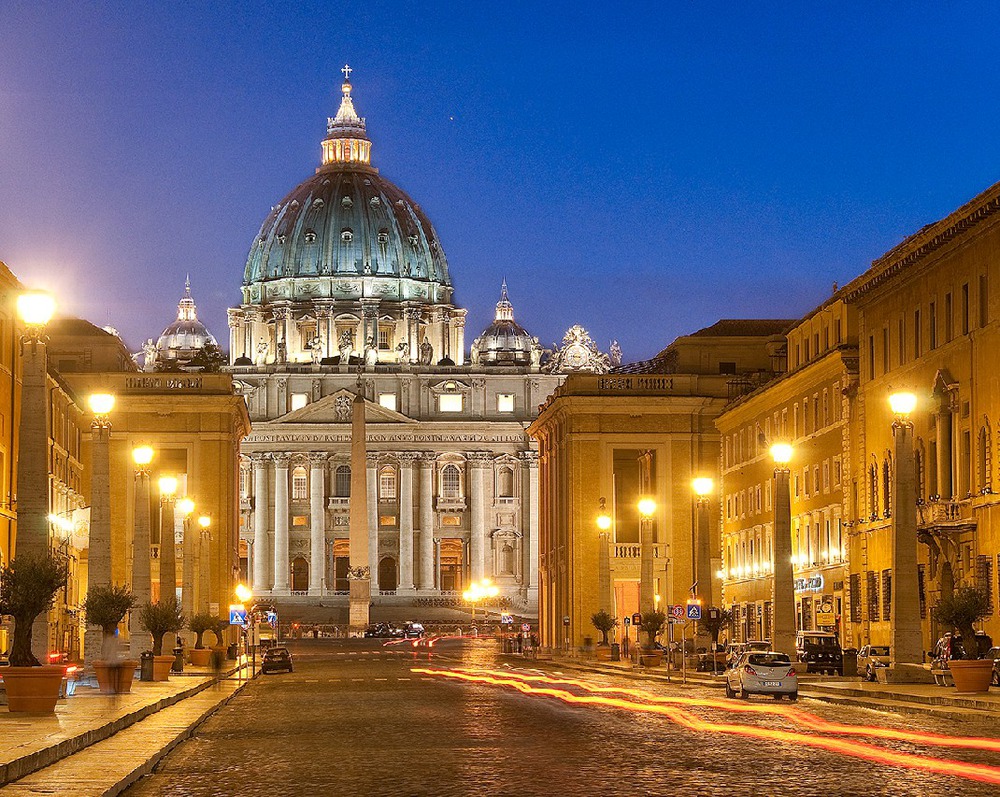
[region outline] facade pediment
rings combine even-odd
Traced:
[[[356,394],[346,389],[342,389],[317,401],[275,419],[272,423],[309,424],[350,424],[352,420],[352,405]],[[419,422],[403,414],[389,409],[365,398],[365,415],[367,423],[387,424],[415,424]]]

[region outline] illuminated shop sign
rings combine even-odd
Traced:
[[[815,591],[819,591],[823,589],[824,582],[822,575],[817,574],[809,577],[794,579],[794,589],[796,592]]]

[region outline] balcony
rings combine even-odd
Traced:
[[[328,509],[349,509],[350,497],[334,497],[332,496],[328,498]]]
[[[971,511],[971,504],[952,501],[932,501],[918,505],[917,510],[917,518],[918,526],[922,528],[936,528],[942,531],[957,531],[975,528],[976,523]]]

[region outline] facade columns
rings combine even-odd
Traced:
[[[380,303],[379,299],[363,299],[358,300],[360,301],[362,316],[362,339],[358,344],[357,348],[363,358],[368,345],[369,338],[371,339],[376,350],[378,349],[378,308]]]
[[[454,354],[452,358],[458,366],[465,365],[465,328],[467,313],[467,309],[457,309],[452,311],[452,325],[453,347]]]
[[[175,495],[161,493],[160,516],[159,590],[159,597],[161,601],[166,598],[176,597],[177,579],[175,539]]]
[[[416,364],[419,360],[419,348],[421,342],[419,338],[419,324],[422,313],[420,306],[409,305],[404,307],[403,313],[406,324],[406,331],[408,347],[408,356],[410,364]]]
[[[190,619],[196,611],[197,606],[195,592],[197,582],[195,568],[195,562],[200,545],[200,541],[193,527],[195,522],[191,514],[187,513],[183,518],[182,569],[182,610],[186,618]],[[190,634],[187,638],[193,642],[194,635]]]
[[[243,346],[245,339],[245,320],[243,310],[236,308],[228,308],[228,324],[230,336],[229,347],[231,364],[238,358],[243,355]]]
[[[533,569],[538,567],[539,549],[539,454],[534,451],[525,451],[520,455],[527,466],[528,476],[528,544],[529,560],[527,568],[524,568],[524,584],[528,592],[528,599],[530,604],[534,604],[537,600],[538,592],[538,584],[532,575]]]
[[[309,590],[310,595],[322,595],[325,587],[325,481],[326,456],[322,454],[313,454],[310,458],[310,521],[311,525],[310,546],[310,567]]]
[[[150,557],[151,535],[150,500],[150,475],[145,466],[139,466],[135,473],[133,548],[131,586],[135,598],[137,607],[151,601],[151,568]],[[144,650],[149,648],[151,636],[143,630],[139,621],[139,610],[133,610],[129,616],[130,657],[137,659]]]
[[[953,484],[952,416],[946,395],[945,402],[935,417],[936,434],[937,438],[936,446],[937,458],[936,464],[938,493],[942,501],[951,501],[954,495]]]
[[[257,454],[252,456],[254,475],[254,531],[253,554],[253,591],[259,595],[270,590],[270,581],[268,575],[268,561],[267,556],[268,544],[268,460],[265,455]]]
[[[471,581],[481,581],[485,574],[486,522],[486,514],[484,481],[486,473],[486,467],[491,458],[489,454],[484,452],[474,452],[469,455],[469,491],[471,507],[470,570]]]
[[[441,343],[441,357],[438,359],[451,358],[450,349],[451,351],[451,321],[452,315],[450,310],[446,309],[440,309],[441,329],[440,339]]]
[[[274,492],[275,500],[274,525],[274,576],[273,593],[288,593],[289,587],[288,529],[289,515],[288,473],[289,459],[287,455],[277,455],[274,460],[275,464]]]
[[[196,606],[199,613],[209,613],[210,608],[211,574],[211,532],[207,529],[203,529],[200,533],[200,549],[197,562],[198,572],[197,581],[198,585]]]
[[[398,590],[402,592],[412,592],[414,588],[413,543],[413,465],[417,455],[407,452],[399,454],[400,480],[400,516],[399,525],[400,531],[399,554],[399,583]]]
[[[773,550],[774,560],[772,638],[772,646],[775,651],[789,655],[794,662],[796,656],[795,639],[796,632],[794,586],[793,581],[790,492],[790,471],[786,466],[778,465],[774,472],[774,529]]]
[[[436,460],[436,456],[431,453],[425,453],[420,460],[420,500],[419,559],[419,567],[418,590],[431,590],[435,589],[434,548],[434,532],[433,475]]]
[[[367,454],[366,459],[366,481],[368,520],[368,544],[371,579],[374,585],[373,594],[381,587],[378,583],[379,555],[379,515],[378,492],[378,456],[374,454]],[[396,585],[390,585],[391,590]]]
[[[91,515],[88,556],[88,589],[110,587],[112,583],[112,555],[110,489],[110,443],[111,425],[106,415],[97,415],[92,423],[91,444]],[[89,670],[94,660],[112,654],[102,650],[103,634],[101,630],[88,624],[85,634],[84,646],[85,660]]]
[[[917,521],[915,467],[913,440],[913,424],[904,418],[899,418],[893,423],[894,447],[894,472],[891,510],[893,530],[890,650],[893,667],[901,664],[922,665],[924,651],[919,604]]]

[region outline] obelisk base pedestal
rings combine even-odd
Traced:
[[[351,637],[362,637],[369,624],[370,620],[371,583],[369,578],[349,580],[349,633]]]

